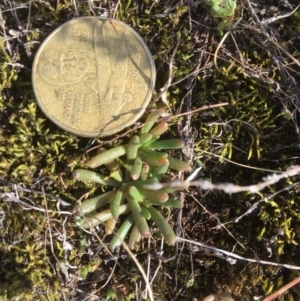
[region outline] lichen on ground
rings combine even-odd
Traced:
[[[32,61],[39,46],[53,30],[68,20],[78,16],[103,15],[116,18],[130,25],[142,36],[154,57],[157,70],[157,81],[150,109],[167,105],[161,100],[166,100],[174,116],[169,119],[170,129],[166,137],[182,138],[186,146],[183,152],[172,152],[192,164],[194,169],[201,167],[198,177],[208,179],[214,183],[227,182],[243,185],[257,183],[270,173],[264,170],[283,171],[299,162],[299,77],[300,17],[299,10],[283,18],[275,18],[288,13],[298,5],[298,1],[257,1],[252,11],[246,2],[238,1],[235,14],[225,20],[212,17],[205,2],[143,1],[48,1],[29,1],[23,4],[9,1],[0,4],[0,142],[0,259],[0,300],[135,300],[138,291],[138,300],[146,300],[144,282],[135,264],[124,250],[112,257],[101,245],[96,236],[78,229],[70,212],[77,200],[88,190],[91,195],[99,193],[98,186],[73,181],[71,175],[74,168],[83,166],[90,140],[74,136],[59,129],[45,117],[37,106],[32,89],[31,74]],[[176,209],[164,212],[180,236],[233,252],[240,256],[300,266],[299,249],[300,234],[299,193],[298,175],[284,180],[256,194],[242,193],[230,194],[193,188],[174,195],[185,203],[180,215]],[[178,249],[164,245],[161,251],[161,237],[153,229],[153,238],[150,242],[144,241],[134,253],[145,270],[149,270],[155,300],[202,300],[207,294],[230,290],[235,300],[248,300],[274,292],[299,275],[299,271],[240,261],[232,265],[225,260],[206,250],[179,243]],[[94,145],[101,143],[110,146],[127,141],[126,134],[104,139],[96,139]],[[292,289],[278,300],[299,300],[299,291]],[[219,103],[228,103],[222,106],[179,116],[181,114]],[[258,201],[257,208],[234,224],[234,219],[242,215]],[[96,232],[105,243],[109,242],[101,228]],[[189,176],[169,173],[169,179]],[[232,25],[232,29],[222,44],[219,43]],[[274,18],[274,22],[266,23],[267,18]]]

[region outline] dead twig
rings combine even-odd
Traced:
[[[300,6],[299,4],[294,10],[285,14],[280,15],[269,18],[259,22],[261,23],[259,24],[263,25],[267,25],[276,21],[280,19],[286,18],[292,15],[297,11]]]
[[[172,115],[164,116],[156,121],[158,123],[167,119],[169,120],[187,115],[196,113],[201,111],[215,108],[223,106],[229,105],[228,101],[223,103],[205,105],[201,107],[191,111],[178,114],[171,116]],[[104,141],[103,141],[96,146],[93,147],[87,150],[87,153],[98,148],[103,146],[104,145],[112,143],[117,140],[128,135],[129,134],[145,126],[148,123],[143,123],[129,130],[124,133],[118,135],[114,138],[110,140]],[[93,142],[88,144],[90,145],[93,144],[95,140],[93,138]]]
[[[281,267],[293,270],[300,270],[300,266],[295,266],[287,264],[284,264],[267,261],[257,259],[247,258],[237,255],[231,252],[230,252],[217,248],[198,242],[191,240],[178,237],[177,236],[177,240],[181,242],[185,242],[198,246],[202,247],[205,251],[211,251],[218,257],[223,258],[230,262],[232,264],[233,264],[237,261],[234,259],[238,259],[244,261],[274,266]],[[269,301],[273,299],[268,299],[270,300],[263,300],[265,301]]]
[[[291,288],[300,282],[300,277],[299,277],[295,279],[281,288],[276,292],[273,294],[269,296],[262,300],[265,301],[269,301],[273,300],[278,297],[289,289]]]
[[[202,188],[200,189],[207,190],[212,190],[216,189],[222,191],[226,193],[234,193],[243,192],[256,193],[262,190],[268,186],[274,184],[278,182],[282,179],[294,176],[300,173],[300,167],[298,164],[297,166],[293,166],[289,168],[285,171],[280,174],[274,174],[266,176],[263,181],[253,185],[243,186],[236,185],[231,183],[214,184],[210,182],[205,180],[201,180],[190,182],[177,180],[167,183],[155,183],[144,185],[143,188],[154,190],[157,190],[165,188],[176,188],[181,187],[182,189],[186,189],[192,186],[198,186]]]
[[[169,88],[171,84],[173,76],[172,77],[173,71],[173,64],[175,56],[177,52],[178,48],[180,44],[180,38],[178,38],[176,45],[169,62],[169,74],[168,79],[165,84],[160,90],[161,92],[157,95],[156,100],[156,101],[160,98],[161,98],[163,102],[168,108],[170,112],[172,112],[171,108],[167,100],[167,91]]]

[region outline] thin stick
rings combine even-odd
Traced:
[[[120,0],[118,0],[118,1],[114,9],[114,13],[113,14],[112,19],[115,19],[116,18],[116,14],[120,3]]]
[[[299,277],[295,279],[281,288],[276,292],[273,294],[269,296],[262,300],[265,301],[270,301],[279,296],[300,282],[300,277]]]
[[[263,25],[267,25],[280,19],[286,18],[290,16],[296,12],[300,6],[299,4],[294,10],[285,14],[280,15],[269,18],[259,22],[261,23],[259,24]]]
[[[147,274],[146,276],[145,272],[140,264],[125,242],[123,241],[122,240],[122,245],[123,247],[130,256],[135,263],[138,268],[140,271],[145,281],[147,290],[148,290],[150,300],[153,301],[154,301],[153,293],[148,279],[147,278]]]
[[[220,156],[211,152],[203,150],[201,150],[201,152],[212,155],[213,156],[221,159],[227,162],[229,162],[238,166],[250,169],[262,171],[276,173],[283,173],[280,171],[273,170],[269,169],[266,169],[258,167],[246,165],[236,162],[226,158]]]
[[[122,245],[125,250],[134,262],[138,268],[142,275],[146,284],[146,288],[149,294],[149,297],[151,301],[154,301],[153,293],[148,279],[146,274],[141,265],[138,261],[135,256],[131,251],[127,245],[124,241],[122,241]],[[109,249],[107,247],[102,241],[99,236],[94,230],[93,233],[97,238],[101,244],[111,257],[113,257],[113,255]]]
[[[213,104],[209,105],[205,105],[201,107],[191,111],[178,114],[171,116],[167,116],[168,120],[187,115],[199,112],[204,110],[211,109],[223,106],[229,105],[228,101],[224,103]],[[110,140],[106,141],[103,141],[98,145],[87,150],[87,154],[88,153],[93,150],[97,149],[102,146],[113,142],[145,126],[148,123],[144,123],[142,124],[137,126],[127,131],[122,134],[118,135],[114,138]],[[159,119],[158,118],[157,123],[158,123],[165,120],[166,117],[163,117]]]
[[[169,66],[169,74],[168,79],[163,87],[161,88],[161,92],[157,95],[156,99],[157,101],[160,97],[164,103],[168,108],[170,112],[172,112],[171,108],[167,100],[167,91],[171,85],[173,76],[172,77],[173,64],[175,56],[177,52],[178,48],[180,44],[180,39],[179,37],[175,47],[175,48],[170,59]]]
[[[245,249],[245,246],[237,240],[234,236],[227,228],[223,223],[221,223],[218,217],[213,215],[208,209],[204,206],[192,195],[191,196],[197,204],[203,208],[210,216],[210,217],[215,219],[217,222],[217,226],[215,228],[221,227],[226,230],[229,235],[244,249]],[[193,230],[194,226],[192,229]]]
[[[266,176],[263,180],[263,182],[259,182],[256,184],[245,186],[241,186],[230,183],[214,184],[210,182],[205,180],[201,180],[190,182],[178,180],[172,181],[168,183],[158,183],[146,184],[142,187],[146,189],[157,190],[165,188],[177,188],[186,189],[192,186],[198,186],[202,188],[200,189],[207,190],[211,190],[216,189],[222,191],[226,193],[236,193],[245,191],[253,194],[258,192],[262,190],[268,186],[274,184],[278,182],[282,179],[294,176],[300,173],[300,165],[296,166],[293,166],[289,168],[281,174],[274,174]]]
[[[245,261],[250,262],[268,265],[282,267],[289,269],[296,270],[300,270],[300,266],[295,266],[287,264],[284,264],[266,261],[257,259],[247,258],[237,255],[231,252],[230,252],[217,248],[198,242],[191,240],[185,239],[180,237],[176,237],[178,241],[191,243],[191,244],[202,247],[205,251],[209,250],[216,254],[218,257],[226,259],[226,260],[235,258],[241,260]],[[226,256],[221,257],[223,256],[219,256],[223,254],[228,255]],[[268,301],[273,300],[271,299],[269,300],[262,300],[264,301]]]
[[[218,66],[217,60],[218,54],[219,51],[221,47],[224,43],[229,34],[231,33],[232,29],[235,29],[238,25],[242,19],[242,17],[238,19],[238,20],[223,37],[218,45],[214,54],[214,63],[217,70],[221,73],[223,73],[219,67]]]
[[[262,33],[269,42],[281,50],[287,56],[298,66],[300,67],[300,62],[287,51],[280,45],[276,42],[270,37],[262,23],[259,19],[254,10],[252,7],[251,2],[248,0],[247,2],[253,17],[256,21],[259,28],[259,29],[256,28],[247,24],[242,25],[244,26],[251,29],[256,31],[258,33]],[[298,6],[297,5],[296,10],[300,7]],[[295,11],[295,10],[291,12],[294,13]]]
[[[45,209],[47,225],[47,229],[49,233],[50,244],[51,252],[61,270],[65,276],[68,282],[69,281],[70,281],[68,273],[66,269],[58,259],[54,251],[53,244],[52,234],[51,229],[49,213],[47,203],[47,199],[44,191],[44,187],[42,185],[42,191],[44,198],[45,205]]]
[[[57,214],[62,215],[60,214],[68,215],[72,215],[72,212],[64,211],[55,211],[30,205],[20,199],[19,199],[18,195],[11,192],[12,193],[1,193],[0,195],[0,199],[5,199],[6,201],[15,202],[20,204],[24,206],[23,209],[24,210],[33,210],[45,213],[50,213]],[[46,193],[45,196],[46,198]]]

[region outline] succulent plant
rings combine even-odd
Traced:
[[[143,237],[148,237],[150,232],[147,220],[152,218],[155,223],[169,245],[175,245],[176,235],[167,221],[155,207],[162,206],[173,208],[182,208],[181,201],[169,198],[169,193],[183,188],[181,186],[156,190],[150,190],[148,185],[162,181],[169,168],[179,171],[187,171],[192,169],[189,164],[173,157],[161,150],[183,148],[181,139],[159,140],[160,136],[168,130],[168,125],[164,120],[154,125],[164,113],[164,109],[160,108],[150,113],[140,131],[139,135],[133,135],[127,145],[120,145],[107,150],[101,149],[99,153],[87,162],[87,167],[93,169],[103,165],[109,170],[109,176],[89,170],[83,169],[76,169],[73,174],[74,179],[81,181],[89,181],[112,187],[112,190],[84,201],[74,207],[73,214],[81,220],[80,226],[85,229],[92,228],[100,224],[104,224],[106,233],[111,234],[114,230],[120,215],[128,214],[126,218],[115,234],[110,243],[110,247],[112,250],[121,244],[130,230],[129,244],[130,248]]]

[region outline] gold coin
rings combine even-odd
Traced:
[[[67,22],[58,28],[46,39],[37,52],[33,65],[32,78],[34,92],[38,103],[46,116],[63,129],[74,134],[85,137],[107,136],[113,134],[134,123],[144,112],[150,100],[155,82],[155,67],[152,56],[143,40],[132,28],[120,21],[97,17],[80,17]]]

